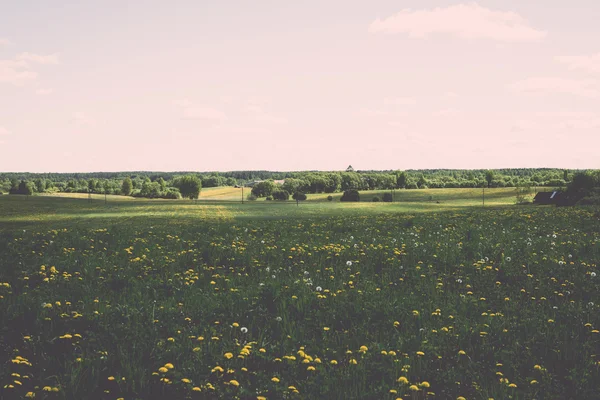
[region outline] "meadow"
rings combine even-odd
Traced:
[[[514,192],[507,189],[486,190],[486,207],[481,207],[480,189],[448,189],[396,191],[396,203],[339,203],[314,194],[301,204],[260,201],[235,204],[236,188],[203,190],[200,201],[128,199],[121,196],[84,198],[60,196],[0,196],[0,398],[80,399],[600,399],[600,270],[600,210],[590,207],[561,208],[514,205]]]

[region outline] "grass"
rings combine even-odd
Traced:
[[[508,190],[490,191],[490,207],[471,206],[476,192],[459,190],[402,191],[403,200],[392,204],[327,202],[318,195],[302,204],[269,202],[232,203],[219,198],[228,192],[214,189],[215,199],[197,202],[112,198],[107,202],[62,196],[0,197],[0,398],[73,399],[149,399],[153,398],[226,399],[459,399],[600,399],[600,297],[600,211],[596,208],[512,207]]]

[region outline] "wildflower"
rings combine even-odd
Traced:
[[[202,390],[198,387],[194,387],[193,386],[192,391],[199,392]]]
[[[409,388],[409,390],[413,391],[417,391],[420,389],[415,385],[411,385]]]
[[[233,358],[233,354],[230,352],[226,353],[224,355],[225,358],[229,359]]]
[[[184,378],[180,380],[184,383],[191,383],[191,381],[189,379],[185,378]]]
[[[309,366],[308,368],[307,366],[307,371],[314,371],[317,369],[313,366]]]
[[[239,382],[235,380],[231,380],[229,383],[234,386],[238,387],[239,386]]]
[[[168,369],[173,369],[174,367],[172,363],[168,363],[163,366]]]
[[[420,356],[424,356],[425,355],[424,352],[418,351],[417,350],[416,355]]]
[[[242,327],[241,329],[240,327],[240,331],[245,334],[246,332],[247,334],[248,330],[246,327]]]
[[[114,381],[115,380],[114,376],[109,376],[108,379],[110,381]]]
[[[367,346],[364,346],[364,345],[360,347],[359,352],[366,353],[368,350]]]
[[[168,369],[164,367],[160,367],[159,370],[160,373],[164,373],[168,372]]]
[[[429,388],[430,386],[430,384],[426,381],[425,381],[421,383],[420,386],[425,388]]]
[[[336,365],[339,363],[335,360],[331,360],[330,363],[332,365]]]
[[[276,383],[280,382],[279,378],[275,377],[274,377],[270,380],[275,383]]]
[[[351,265],[352,267],[352,261],[348,261],[347,260],[346,265],[350,267]]]
[[[398,384],[399,383],[404,384],[408,384],[409,382],[407,378],[403,376],[402,376],[397,379]]]
[[[462,350],[461,350],[457,353],[460,355],[466,355],[466,352]]]

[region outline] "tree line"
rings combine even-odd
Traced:
[[[177,198],[194,196],[195,190],[209,187],[245,185],[255,181],[263,181],[253,184],[252,193],[258,197],[270,197],[276,189],[284,191],[291,195],[298,193],[333,193],[351,190],[373,190],[443,188],[507,187],[534,186],[565,187],[579,170],[573,170],[540,168],[536,169],[459,170],[451,169],[417,170],[324,172],[312,171],[286,172],[258,171],[243,171],[196,173],[160,172],[60,173],[0,173],[0,193],[27,194],[50,192],[102,193],[154,198]],[[275,184],[274,180],[286,180],[281,186]]]

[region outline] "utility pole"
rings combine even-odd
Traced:
[[[483,207],[485,207],[485,184],[483,187],[483,197],[482,195],[483,203]]]
[[[244,202],[244,185],[243,182],[241,186],[242,190],[242,196],[241,201],[242,199],[242,205]]]

